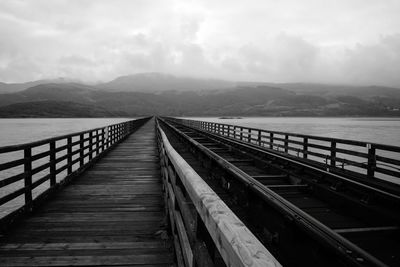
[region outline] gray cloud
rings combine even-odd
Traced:
[[[222,1],[140,0],[136,1],[122,0],[111,1],[97,0],[70,1],[64,0],[2,0],[0,7],[0,80],[11,82],[66,76],[88,81],[108,80],[120,75],[138,72],[159,71],[187,75],[231,79],[290,82],[328,82],[400,86],[400,29],[400,1],[342,0],[330,2],[315,0],[296,1],[250,0],[245,5],[243,1]]]

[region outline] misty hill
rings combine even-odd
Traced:
[[[1,117],[12,118],[20,118],[39,117],[52,118],[85,117],[115,117],[126,116],[126,113],[115,113],[99,107],[70,102],[60,101],[39,101],[37,102],[29,102],[13,104],[6,106],[0,107],[0,113]]]
[[[155,92],[176,90],[179,91],[189,91],[210,90],[231,88],[235,86],[234,82],[212,79],[202,79],[186,77],[179,77],[167,74],[159,73],[141,73],[126,76],[122,76],[106,83],[96,85],[97,88],[108,91],[145,92]]]
[[[381,86],[362,86],[340,85],[323,84],[309,83],[268,83],[246,82],[238,82],[238,85],[255,87],[253,86],[263,85],[282,88],[301,94],[318,94],[328,96],[354,96],[363,98],[380,97],[391,97],[400,98],[400,89],[396,88]]]
[[[12,93],[19,92],[38,85],[50,83],[69,83],[73,81],[70,79],[63,78],[59,78],[57,79],[40,80],[21,83],[8,83],[0,82],[0,94],[7,93]]]
[[[25,108],[25,106],[18,106],[17,103],[47,103],[46,105],[54,108],[57,114],[58,105],[49,105],[54,102],[68,102],[85,106],[87,110],[80,109],[83,113],[94,114],[102,114],[99,110],[91,111],[97,108],[102,110],[111,116],[119,116],[123,114],[128,116],[149,115],[196,116],[400,116],[400,97],[389,97],[377,94],[371,97],[360,97],[349,95],[331,95],[316,93],[301,93],[285,89],[263,85],[254,87],[244,86],[223,90],[183,91],[167,91],[154,93],[132,92],[111,92],[98,90],[93,87],[74,83],[68,84],[48,84],[35,86],[24,91],[12,94],[0,94],[0,105],[7,109],[0,109],[0,116],[10,116],[10,109],[20,114],[16,108]],[[39,105],[27,104],[31,111],[40,107]],[[66,116],[64,110],[61,116]],[[77,116],[74,112],[71,116]],[[23,112],[24,116],[28,115]]]

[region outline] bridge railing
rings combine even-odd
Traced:
[[[249,143],[263,148],[291,155],[295,157],[317,162],[321,165],[328,171],[334,172],[338,170],[357,175],[380,178],[391,182],[400,183],[400,147],[375,143],[333,138],[266,130],[226,124],[202,121],[172,118],[167,118],[187,126],[196,128],[243,142]]]
[[[132,120],[108,126],[74,133],[24,144],[0,147],[0,226],[5,227],[17,216],[32,210],[37,201],[47,196],[52,190],[68,181],[70,177],[78,174],[84,170],[116,144],[130,134],[149,118],[141,118],[143,119]]]
[[[157,137],[161,163],[165,204],[169,219],[171,232],[174,240],[178,266],[209,266],[220,265],[222,260],[226,266],[261,266],[265,267],[272,266],[281,266],[278,262],[251,232],[206,183],[175,150],[171,145],[165,133],[157,122]]]

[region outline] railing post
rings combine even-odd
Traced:
[[[106,135],[105,128],[102,128],[101,132],[102,134],[102,150],[101,152],[105,151],[106,147],[106,140],[107,142],[106,137]]]
[[[330,161],[330,165],[334,167],[336,166],[336,142],[332,141],[331,142]]]
[[[243,138],[243,127],[240,127],[240,139],[242,142]]]
[[[29,212],[32,208],[32,187],[31,189],[32,183],[32,147],[28,147],[24,149],[24,173],[25,177],[24,178],[25,198],[25,206]]]
[[[84,164],[84,140],[83,142],[84,138],[84,134],[80,134],[80,154],[79,152],[80,157],[79,155],[80,161],[80,166],[81,168]]]
[[[96,155],[99,155],[100,151],[100,143],[99,130],[96,130]]]
[[[93,152],[92,153],[93,143],[93,133],[91,130],[89,133],[89,161],[92,160],[92,156]]]
[[[67,166],[68,164],[67,173],[68,175],[72,173],[72,164],[71,166],[72,162],[72,137],[68,137],[67,140]]]
[[[118,142],[120,140],[121,130],[120,124],[119,123],[116,127],[116,134],[117,132],[116,137],[116,142]]]
[[[285,150],[284,148],[285,153],[288,153],[288,141],[289,137],[286,133],[285,137],[284,146]]]
[[[274,135],[271,131],[270,136],[269,140],[270,138],[269,142],[270,140],[270,149],[273,149]]]
[[[251,143],[251,134],[252,130],[250,129],[248,129],[248,142]]]
[[[261,146],[261,130],[258,130],[258,145]]]
[[[306,137],[304,137],[303,144],[303,158],[307,159],[308,155],[308,138]]]
[[[236,128],[238,127],[234,126],[233,129],[233,138],[236,139]]]
[[[56,144],[54,140],[52,141],[51,141],[49,145],[50,145],[49,150],[50,148],[50,187],[53,187],[56,183],[56,162],[55,164],[56,156],[56,151],[55,153],[56,148]]]
[[[107,147],[108,149],[111,145],[113,136],[112,132],[113,134],[113,126],[109,126],[108,129],[108,134]]]
[[[111,127],[110,125],[109,134],[109,147],[111,147],[114,141],[114,125],[112,125]]]
[[[119,131],[118,126],[119,125],[115,125],[114,141],[113,143],[115,144],[118,140]]]
[[[369,177],[374,177],[375,170],[376,166],[376,151],[375,147],[371,144],[367,144],[368,150],[368,158],[367,175]]]

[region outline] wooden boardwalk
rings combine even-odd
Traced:
[[[30,217],[22,222],[12,231],[0,240],[0,266],[136,266],[140,265],[151,266],[173,266],[173,251],[171,241],[166,238],[165,225],[166,221],[163,204],[159,159],[156,144],[153,118],[102,159],[92,168],[76,179]]]

